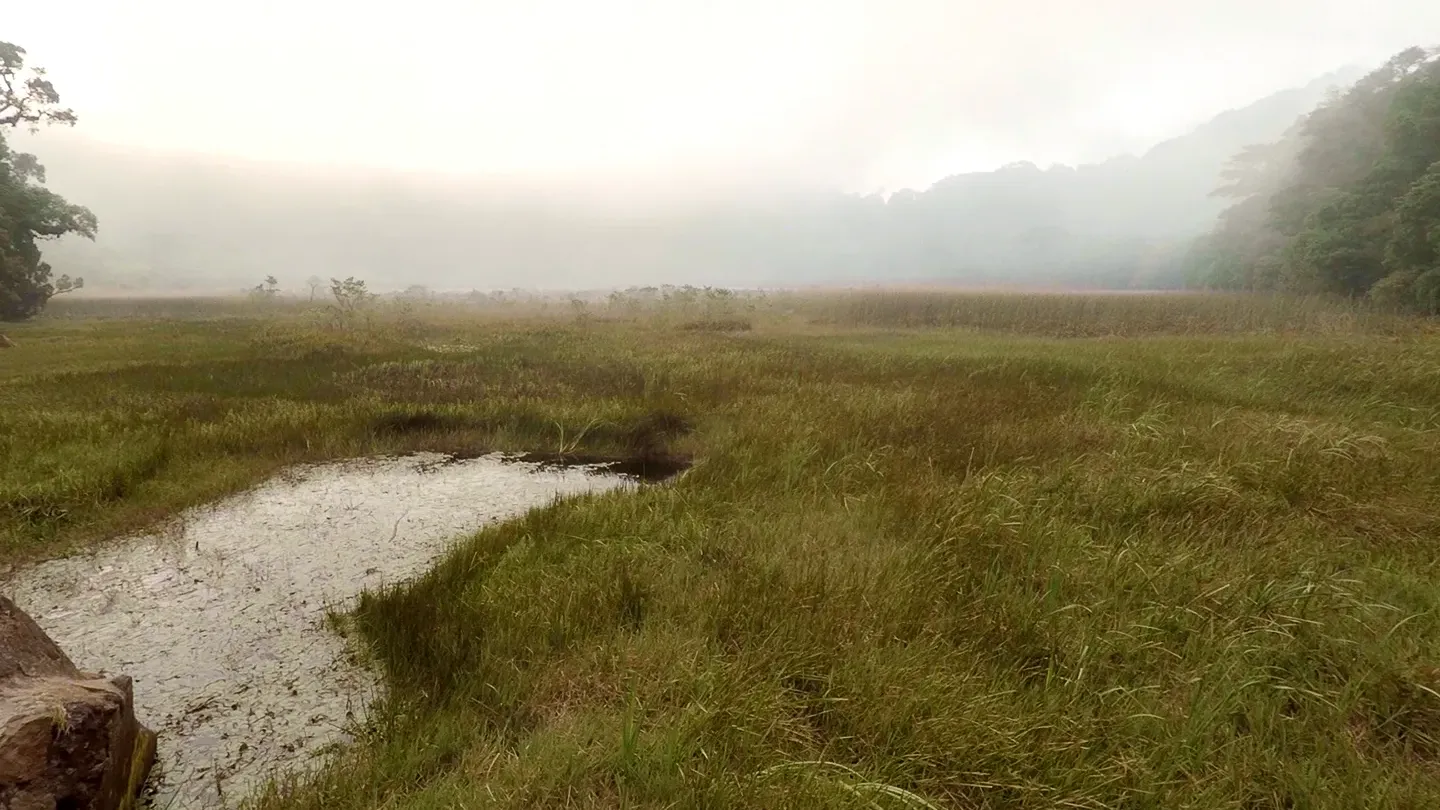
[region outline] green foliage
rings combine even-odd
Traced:
[[[370,306],[377,296],[368,290],[365,281],[351,277],[343,279],[331,278],[330,290],[333,301],[329,308],[332,328],[344,330],[354,330],[372,315]]]
[[[1411,47],[1308,115],[1279,143],[1245,149],[1232,160],[1219,194],[1236,198],[1210,235],[1197,242],[1190,258],[1192,280],[1211,286],[1235,289],[1283,289],[1371,298],[1388,306],[1434,312],[1433,289],[1440,224],[1440,51]]]
[[[72,110],[59,107],[60,98],[52,83],[47,79],[45,70],[39,67],[25,68],[25,49],[8,42],[0,41],[0,128],[25,126],[33,129],[41,123],[71,125],[75,124],[76,116]]]
[[[63,275],[52,280],[52,267],[41,259],[40,242],[73,233],[93,239],[96,228],[95,217],[87,209],[73,205],[44,187],[44,169],[32,155],[12,151],[0,133],[0,321],[24,320],[36,314],[55,295],[80,288],[84,280]],[[23,48],[0,41],[0,128],[24,126],[34,128],[43,123],[74,124],[74,112],[59,107],[59,96],[40,68],[25,70]]]
[[[1424,175],[1414,183],[1396,205],[1393,232],[1386,248],[1385,267],[1389,273],[1384,282],[1400,291],[1397,302],[1410,299],[1420,311],[1430,314],[1440,314],[1440,160],[1429,166]],[[1404,295],[1407,283],[1409,295]]]
[[[343,280],[331,278],[331,292],[336,310],[345,315],[352,314],[360,310],[373,299],[374,295],[368,291],[365,281],[350,276]]]

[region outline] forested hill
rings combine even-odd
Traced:
[[[959,272],[999,278],[1028,273],[1078,284],[1127,287],[1180,282],[1180,261],[1191,239],[1211,226],[1225,204],[1212,196],[1226,162],[1242,147],[1275,139],[1334,90],[1358,79],[1359,70],[1333,72],[1302,87],[1279,92],[1245,107],[1223,113],[1188,134],[1161,143],[1139,157],[1126,156],[1078,168],[1059,166],[1044,170],[1026,162],[990,172],[951,176],[922,193],[904,192],[891,198],[895,253],[939,276]]]
[[[928,189],[878,197],[806,192],[614,212],[452,180],[442,182],[382,173],[299,168],[99,146],[77,133],[48,131],[16,143],[46,163],[51,187],[94,211],[101,225],[96,243],[62,240],[45,251],[57,271],[84,276],[92,289],[215,291],[248,287],[271,273],[292,290],[308,275],[363,277],[379,289],[419,282],[452,289],[672,282],[734,284],[941,279],[973,283],[1016,282],[1104,287],[1171,286],[1180,283],[1186,247],[1212,224],[1225,202],[1211,196],[1225,161],[1245,145],[1274,140],[1333,88],[1355,78],[1337,73],[1225,114],[1138,157],[1121,157],[1092,166],[1040,168],[1027,164],[946,178]]]
[[[1233,201],[1211,234],[1199,241],[1189,262],[1195,280],[1218,287],[1326,292],[1371,297],[1394,305],[1440,313],[1440,49],[1413,48],[1403,52],[1309,115],[1280,139],[1239,152],[1230,165],[1221,192]]]

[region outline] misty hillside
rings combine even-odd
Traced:
[[[1282,91],[1241,109],[1224,112],[1192,132],[1157,145],[1140,157],[1127,156],[1076,168],[1061,165],[1044,170],[1026,162],[991,172],[946,177],[924,193],[907,192],[891,198],[899,241],[891,247],[901,256],[908,248],[912,265],[943,276],[953,267],[990,279],[1026,271],[1048,279],[1126,286],[1177,276],[1179,256],[1192,238],[1210,227],[1226,203],[1212,195],[1223,167],[1243,146],[1273,141],[1322,101],[1331,89],[1347,86],[1360,77],[1360,71],[1341,71],[1317,79],[1306,86]]]
[[[50,188],[96,212],[101,228],[96,243],[68,239],[49,246],[46,255],[58,272],[85,276],[93,291],[233,291],[274,273],[286,289],[298,290],[307,276],[360,276],[381,290],[420,282],[442,289],[591,286],[659,282],[732,284],[939,279],[1083,284],[1095,286],[1165,285],[1175,280],[1178,251],[1212,225],[1224,202],[1210,196],[1225,162],[1245,145],[1273,141],[1335,88],[1357,77],[1337,73],[1222,114],[1190,133],[1158,145],[1140,157],[1121,157],[1091,166],[1040,168],[1027,164],[945,178],[923,192],[903,191],[889,197],[808,193],[610,210],[455,179],[410,177],[377,171],[285,166],[201,156],[164,154],[95,144],[73,130],[14,137],[14,147],[36,153],[48,169]]]
[[[1334,294],[1353,298],[1366,297],[1390,307],[1440,315],[1440,47],[1414,47],[1401,52],[1340,95],[1331,98],[1278,141],[1249,148],[1227,167],[1224,194],[1231,205],[1189,254],[1192,275],[1199,283],[1222,288]]]

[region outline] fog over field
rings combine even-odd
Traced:
[[[399,16],[369,14],[336,2],[201,5],[151,0],[118,6],[69,0],[7,11],[5,35],[47,70],[80,124],[6,136],[47,165],[49,187],[98,216],[97,240],[64,239],[45,250],[56,271],[85,276],[89,293],[237,292],[272,274],[293,293],[307,276],[362,276],[377,290],[422,283],[438,289],[563,288],[668,283],[735,285],[933,281],[1113,288],[1173,288],[1185,282],[1184,255],[1226,204],[1212,195],[1226,161],[1248,144],[1273,141],[1325,98],[1440,26],[1440,9],[1423,2],[1221,2],[1181,5],[1115,0],[1090,5],[1032,0],[1004,8],[942,0],[738,3],[655,2],[413,3]]]

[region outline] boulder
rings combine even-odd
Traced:
[[[0,594],[0,684],[15,678],[56,676],[78,678],[81,674],[73,663],[30,617],[4,596]]]
[[[153,763],[156,737],[135,719],[132,685],[128,676],[108,678],[80,671],[31,618],[0,595],[0,807],[9,810],[112,810],[132,808]]]

